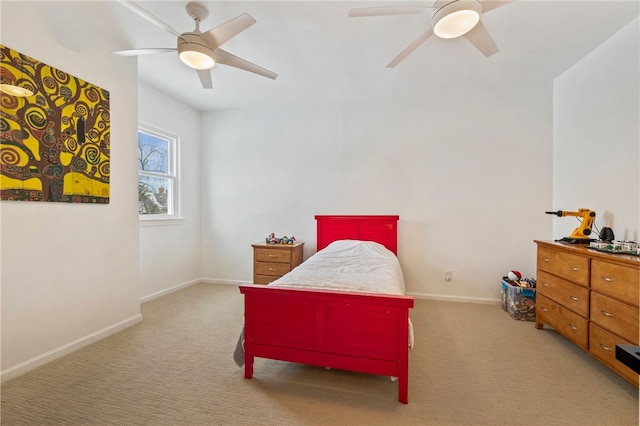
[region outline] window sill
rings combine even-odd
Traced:
[[[185,222],[186,218],[182,217],[151,217],[139,216],[139,226],[142,227],[158,226],[162,226],[183,225]]]

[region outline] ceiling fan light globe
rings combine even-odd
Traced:
[[[203,53],[195,51],[184,51],[179,54],[180,59],[188,66],[195,69],[200,70],[204,70],[212,68],[215,64],[215,61],[209,56]]]
[[[433,33],[439,37],[447,39],[454,38],[464,35],[476,26],[480,19],[481,5],[477,0],[459,0],[449,2],[435,11],[432,19]],[[445,3],[443,1],[436,3],[436,8],[439,3]]]
[[[211,48],[196,34],[183,34],[179,39],[177,49],[179,54],[179,58],[189,67],[199,70],[204,70],[212,68],[215,64],[215,54]]]

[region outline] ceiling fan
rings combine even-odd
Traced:
[[[422,13],[428,10],[433,10],[431,27],[412,42],[395,57],[386,67],[393,68],[397,65],[434,34],[438,37],[448,39],[462,36],[472,43],[481,53],[488,57],[498,52],[498,48],[481,21],[480,15],[516,0],[500,0],[496,1],[482,0],[438,0],[431,6],[398,6],[355,8],[350,10],[348,17],[364,17],[398,15]]]
[[[217,63],[223,64],[263,76],[275,80],[278,75],[273,72],[238,57],[220,48],[223,44],[257,22],[254,18],[246,13],[240,15],[220,25],[205,32],[201,32],[199,28],[200,22],[207,18],[209,13],[205,6],[198,2],[189,2],[186,6],[186,12],[195,20],[195,29],[190,32],[180,33],[164,22],[130,0],[117,0],[123,5],[152,23],[177,37],[177,48],[147,48],[117,51],[112,53],[123,56],[135,56],[167,52],[177,51],[181,60],[187,65],[196,70],[204,89],[212,89],[211,69]]]

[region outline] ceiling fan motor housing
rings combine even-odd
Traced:
[[[475,27],[479,20],[482,9],[482,3],[478,0],[437,0],[433,7],[435,10],[432,19],[432,25],[434,33],[441,38],[454,38],[463,35]]]

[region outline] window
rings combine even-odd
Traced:
[[[139,214],[141,219],[162,219],[175,218],[179,217],[178,190],[178,172],[177,168],[178,138],[163,131],[140,125],[138,131],[138,164]]]

